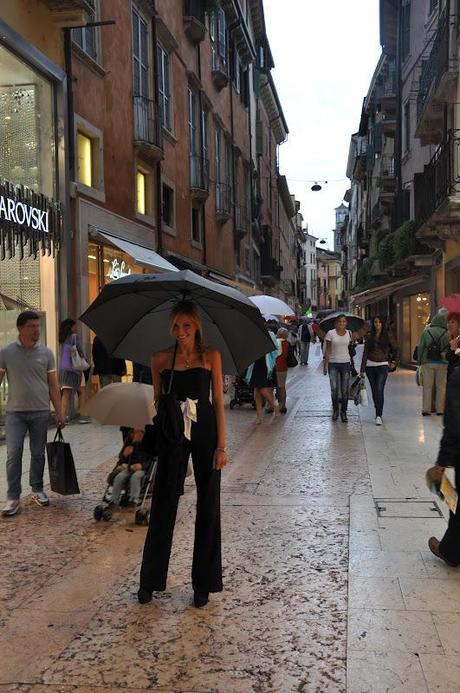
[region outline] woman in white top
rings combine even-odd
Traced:
[[[335,422],[339,416],[339,401],[341,404],[340,414],[342,422],[347,422],[347,415],[348,395],[351,371],[351,359],[349,351],[349,346],[355,337],[347,328],[347,320],[345,315],[339,315],[335,321],[335,329],[329,330],[326,335],[325,340],[325,347],[323,365],[323,371],[324,375],[329,374],[333,412],[332,418]]]

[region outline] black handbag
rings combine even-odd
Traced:
[[[80,493],[79,485],[70,444],[65,442],[60,428],[59,427],[52,442],[47,443],[46,447],[47,453],[50,484],[51,490],[61,495],[72,495]]]
[[[294,347],[291,345],[289,345],[286,360],[287,367],[290,368],[296,367],[298,365],[298,361],[296,357],[295,358]]]

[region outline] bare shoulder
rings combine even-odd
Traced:
[[[173,351],[171,349],[167,349],[162,351],[156,352],[152,355],[151,360],[152,365],[160,370],[168,365],[170,365]]]
[[[216,365],[220,365],[221,361],[221,356],[220,352],[216,349],[212,348],[207,348],[204,355],[206,360],[212,365],[210,366]]]

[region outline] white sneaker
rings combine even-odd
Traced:
[[[49,506],[50,502],[48,497],[44,491],[38,491],[32,494],[32,498],[39,506],[44,507]]]
[[[19,499],[14,499],[16,500],[8,500],[6,505],[5,506],[2,511],[2,516],[7,517],[17,514],[20,509],[20,503]]]
[[[375,424],[378,426],[381,426],[383,423],[382,418],[379,416],[377,416],[375,420]]]

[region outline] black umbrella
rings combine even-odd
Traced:
[[[273,349],[273,344],[258,308],[243,294],[235,289],[208,280],[188,270],[157,274],[132,274],[108,284],[80,318],[99,336],[109,353],[115,356],[148,365],[152,354],[171,345],[173,341],[169,333],[169,315],[172,308],[178,301],[185,299],[194,301],[201,309],[203,318],[204,340],[206,344],[219,350],[222,356],[223,371],[228,374],[240,374],[254,361]]]
[[[339,315],[344,315],[347,320],[347,329],[354,333],[356,332],[360,333],[359,336],[364,336],[368,330],[367,321],[360,317],[344,311],[335,311],[320,321],[319,326],[320,336],[324,337],[325,334],[330,330],[335,328],[335,321]]]

